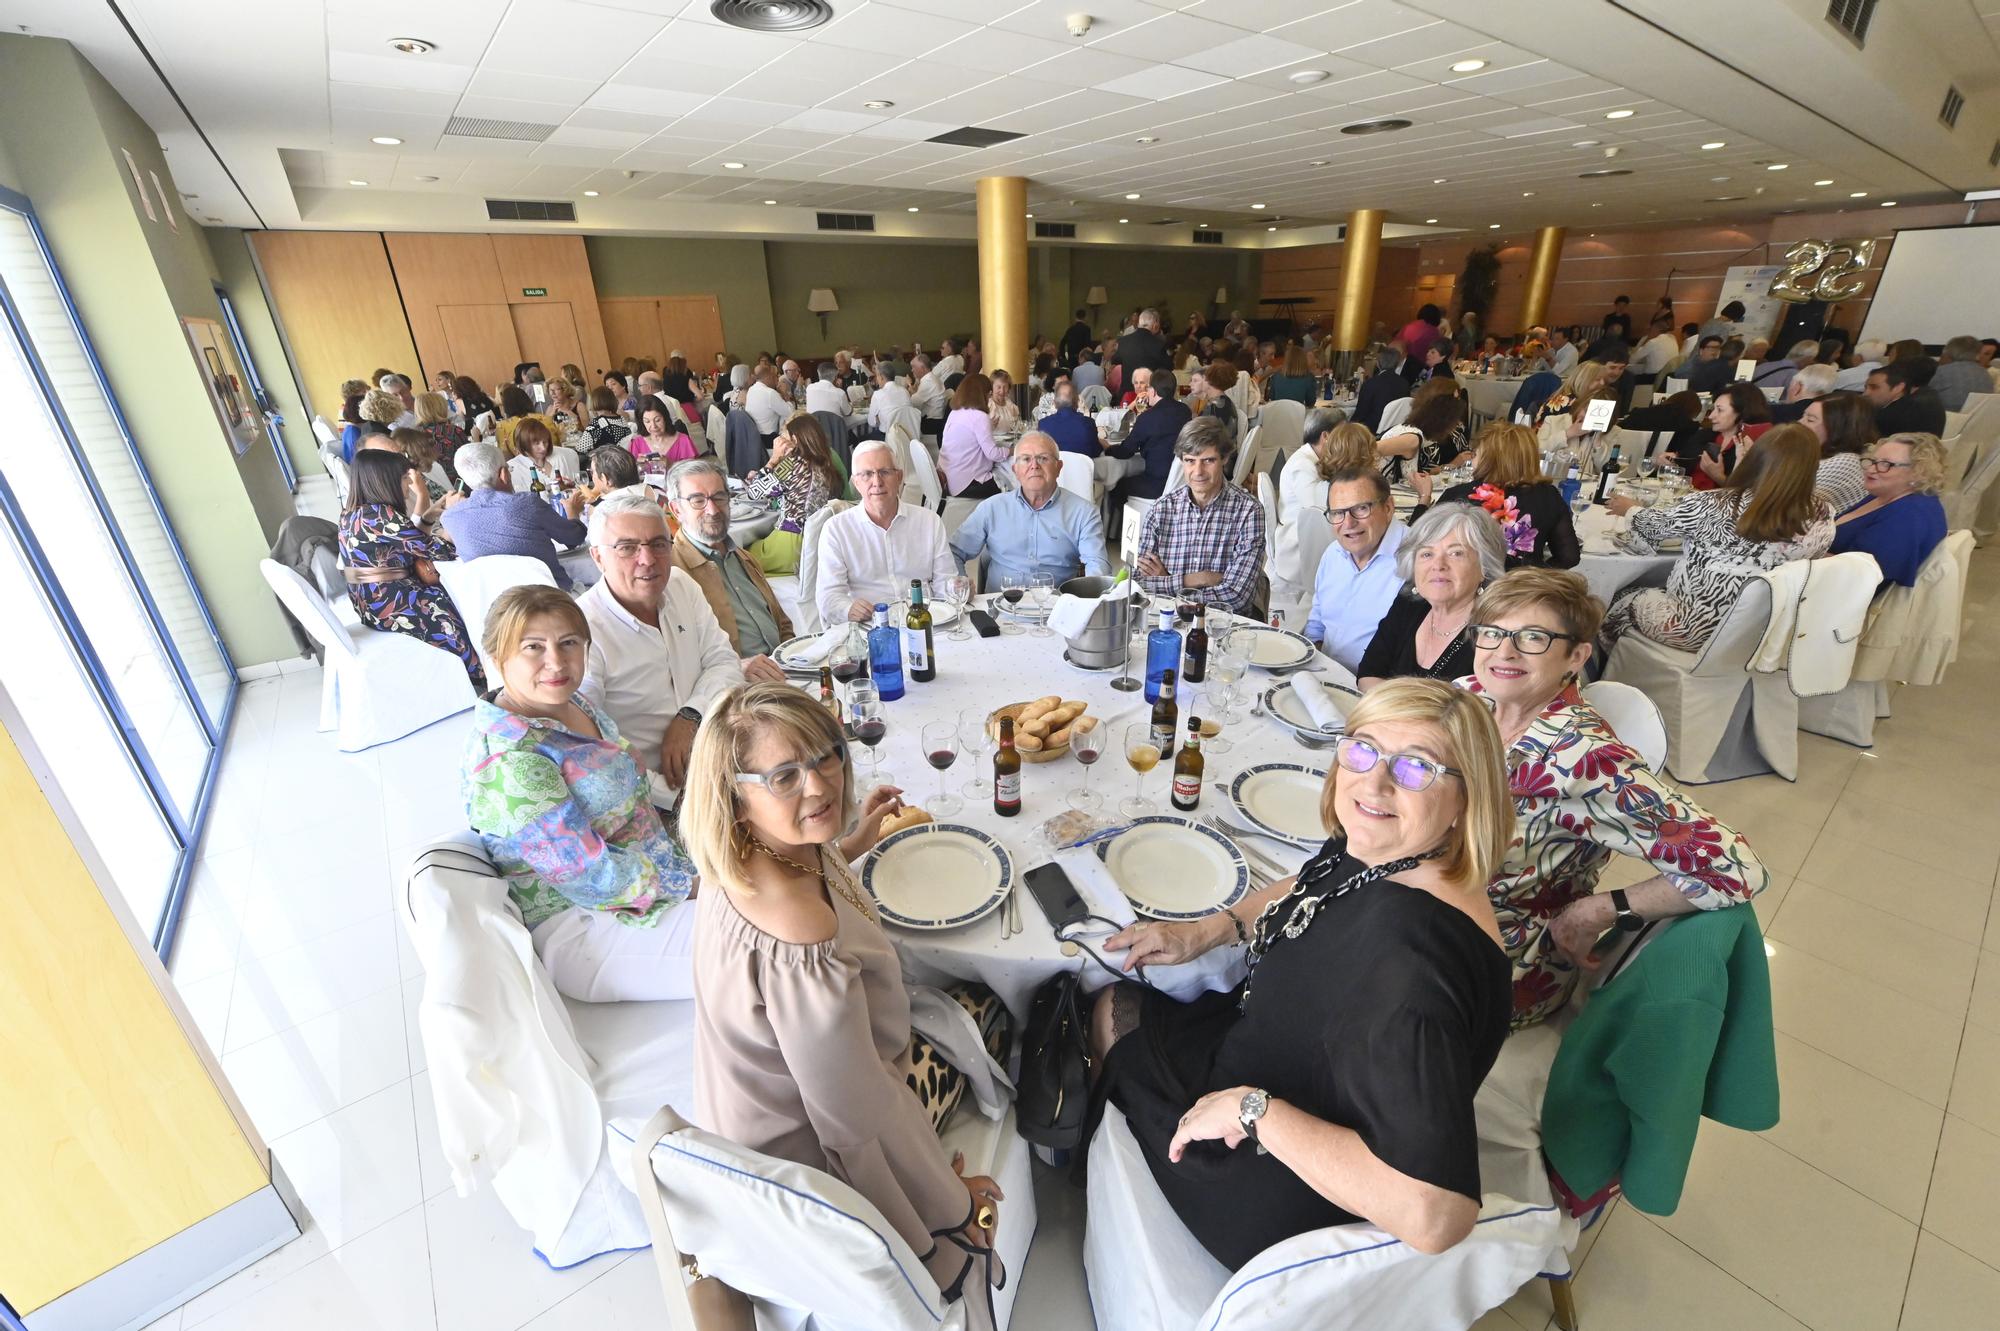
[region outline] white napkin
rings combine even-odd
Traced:
[[[823,664],[838,646],[844,641],[851,626],[844,622],[826,629],[807,646],[792,653],[792,659],[798,663],[816,666]]]
[[[1137,917],[1129,901],[1103,862],[1098,857],[1094,846],[1075,848],[1061,852],[1055,859],[1092,913],[1115,922],[1121,928],[1134,922]],[[1087,928],[1072,930],[1078,933],[1106,932],[1103,925],[1091,921]]]
[[[1345,728],[1346,715],[1331,693],[1312,674],[1303,673],[1292,676],[1288,686],[1304,707],[1316,726],[1325,731],[1341,730]]]
[[[1081,597],[1064,593],[1058,595],[1049,612],[1048,627],[1067,640],[1073,640],[1085,630],[1103,598]]]
[[[1179,1001],[1186,1002],[1207,991],[1227,992],[1242,980],[1247,970],[1242,945],[1234,944],[1214,948],[1188,963],[1146,967],[1144,981]],[[1092,846],[1065,851],[1055,858],[1093,913],[1119,922],[1122,927],[1137,920],[1131,905]],[[1092,992],[1113,981],[1114,976],[1086,958],[1080,977],[1085,990]],[[1105,928],[1093,922],[1088,929],[1072,929],[1069,936],[1083,938],[1087,945],[1096,947]],[[1103,953],[1105,961],[1115,967],[1121,965],[1120,953]]]

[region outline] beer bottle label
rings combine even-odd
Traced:
[[[1195,807],[1199,800],[1201,788],[1201,777],[1192,775],[1176,774],[1172,784],[1172,800],[1178,808],[1189,809]]]
[[[1150,740],[1160,751],[1163,760],[1174,751],[1176,736],[1172,723],[1163,724],[1155,723],[1150,728]]]
[[[1000,805],[1019,805],[1021,778],[1019,772],[1006,774],[997,774],[995,780],[995,802]]]

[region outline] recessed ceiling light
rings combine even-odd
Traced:
[[[740,170],[745,169],[745,164],[741,162],[731,161],[726,161],[721,164],[726,170]]]
[[[388,43],[397,51],[407,54],[424,54],[436,50],[436,44],[427,40],[410,37],[390,38]]]
[[[1031,220],[1036,216],[1032,213],[1028,213],[1024,215]]]
[[[906,209],[910,213],[916,213],[920,212],[920,208],[916,206],[911,206]]]
[[[1424,220],[1426,224],[1437,224],[1440,219],[1434,218],[1428,218]]]
[[[1892,207],[1897,206],[1897,201],[1890,200],[1892,201],[1884,201],[1878,206],[1885,207]]]
[[[1724,141],[1713,141],[1700,144],[1701,150],[1706,151],[1717,150],[1727,146]]]
[[[1819,187],[1829,186],[1835,183],[1832,179],[1821,179],[1813,182],[1815,186],[1821,186]]]
[[[1704,199],[1704,202],[1715,203],[1741,201],[1745,196],[1716,196]]]
[[[1257,202],[1250,205],[1252,210],[1264,210],[1267,205],[1261,202]]]
[[[1605,118],[1609,120],[1617,120],[1632,117],[1636,112],[1631,109],[1619,109],[1605,113]]]
[[[1323,167],[1329,165],[1328,159],[1314,159],[1309,161],[1309,165],[1316,167]]]
[[[1534,191],[1524,191],[1521,196],[1525,198],[1534,197],[1535,193]]]
[[[774,206],[779,202],[775,199],[766,199],[762,202],[767,206]]]
[[[1500,224],[1489,224],[1488,229],[1500,229]]]
[[[1128,224],[1129,219],[1120,217],[1118,220],[1119,224]]]
[[[1578,178],[1583,179],[1623,176],[1633,174],[1630,168],[1600,168],[1579,173]]]
[[[1397,117],[1383,117],[1342,126],[1339,132],[1344,135],[1357,136],[1370,135],[1396,131],[1410,127],[1413,122],[1407,118]]]
[[[1850,198],[1864,198],[1868,197],[1868,191],[1855,191],[1850,194]]]
[[[879,99],[874,99],[863,102],[864,109],[882,110],[891,108],[896,104],[893,100]]]
[[[1597,202],[1593,201],[1590,206],[1595,208],[1596,207],[1602,207],[1601,202]]]
[[[827,0],[713,0],[708,9],[713,18],[726,25],[753,31],[790,32],[816,28],[830,21],[835,13]]]
[[[362,179],[350,179],[348,183],[352,186],[361,187],[366,187],[369,182]]]
[[[1433,185],[1441,185],[1447,182],[1447,178],[1433,178]]]
[[[1732,177],[1728,175],[1720,175],[1711,177],[1711,183],[1720,183],[1729,181]]]
[[[1267,227],[1267,231],[1271,232],[1275,232],[1278,228],[1277,226],[1274,225]]]
[[[1471,73],[1485,68],[1489,62],[1482,59],[1465,59],[1454,63],[1449,67],[1453,73]]]
[[[1788,169],[1789,163],[1768,163],[1765,169],[1768,171],[1780,171]]]
[[[383,135],[373,137],[371,141],[375,144],[383,146],[399,146],[404,142],[401,138]]]
[[[1601,141],[1594,139],[1585,139],[1587,140],[1576,141],[1572,146],[1576,148],[1585,148],[1599,146]]]
[[[1306,85],[1315,84],[1326,80],[1329,76],[1328,71],[1315,69],[1297,71],[1288,76],[1290,81],[1297,84]]]
[[[582,192],[585,197],[600,197],[600,192],[596,190],[586,190]]]
[[[1139,193],[1128,193],[1124,196],[1127,201],[1136,201],[1140,200],[1141,196]]]
[[[1157,136],[1142,136],[1135,140],[1136,143],[1143,145],[1151,145],[1159,141]]]
[[[425,183],[433,183],[438,181],[439,177],[432,175],[418,175],[413,177],[414,181]]]

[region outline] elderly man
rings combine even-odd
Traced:
[[[1118,485],[1113,506],[1121,506],[1128,497],[1156,498],[1164,493],[1176,449],[1176,443],[1191,417],[1190,408],[1175,395],[1164,396],[1153,389],[1154,371],[1143,368],[1133,371],[1134,411],[1139,413],[1124,441],[1106,449],[1098,464],[1098,477],[1106,486]]]
[[[751,384],[746,394],[744,408],[750,414],[767,449],[793,410],[793,404],[780,387],[781,379],[777,369],[767,365],[754,370]]]
[[[1136,328],[1120,336],[1116,362],[1124,368],[1124,379],[1127,384],[1135,383],[1135,372],[1143,368],[1162,374],[1172,374],[1172,361],[1160,332],[1160,317],[1157,310],[1149,308],[1140,312]]]
[[[851,479],[861,497],[861,504],[828,518],[821,530],[819,550],[820,568],[817,601],[823,621],[830,624],[845,619],[864,624],[873,620],[874,606],[907,595],[910,581],[924,581],[933,593],[958,571],[949,549],[942,520],[933,512],[899,502],[904,473],[897,467],[893,450],[884,442],[868,440],[855,448]]]
[[[814,381],[805,388],[805,409],[810,412],[828,411],[844,418],[848,415],[849,406],[846,394],[840,385],[840,369],[834,361],[822,361],[816,368]]]
[[[869,401],[868,416],[868,427],[872,437],[883,438],[899,410],[913,405],[909,391],[896,377],[892,361],[884,359],[877,362],[874,371],[875,390]]]
[[[1098,352],[1093,348],[1086,347],[1080,354],[1071,374],[1071,380],[1080,394],[1084,389],[1094,386],[1102,387],[1105,381],[1103,368],[1098,360]]]
[[[1672,316],[1668,314],[1658,314],[1651,321],[1649,337],[1630,355],[1630,369],[1636,381],[1643,383],[1651,383],[1679,357],[1680,342],[1675,334]]]
[[[1828,364],[1813,364],[1802,367],[1786,387],[1783,398],[1769,407],[1773,423],[1799,422],[1812,401],[1831,392],[1838,372],[1835,366]]]
[[[1795,342],[1783,358],[1764,361],[1757,366],[1749,380],[1752,386],[1761,389],[1786,389],[1800,370],[1816,362],[1820,354],[1820,342],[1808,339]]]
[[[805,396],[805,379],[798,364],[794,359],[786,358],[781,363],[779,380],[776,386],[778,390],[794,406],[802,404]]]
[[[672,563],[698,586],[743,665],[744,674],[749,680],[783,682],[785,673],[770,659],[770,652],[794,635],[793,625],[781,609],[762,569],[739,550],[729,534],[730,499],[725,468],[710,456],[679,461],[665,478],[680,530],[674,541]]]
[[[1858,343],[1854,349],[1855,363],[1840,371],[1835,380],[1835,391],[1862,391],[1865,387],[1869,374],[1886,360],[1888,345],[1880,339],[1868,338]]]
[[[392,428],[414,428],[417,424],[414,408],[414,398],[411,380],[402,374],[390,373],[382,376],[376,386],[380,391],[392,394],[400,403],[403,411],[391,421],[382,423]]]
[[[1058,378],[1053,394],[1053,410],[1037,423],[1037,428],[1054,441],[1061,451],[1097,458],[1104,450],[1095,420],[1077,410],[1077,389],[1068,379]]]
[[[948,338],[941,341],[939,347],[939,356],[931,369],[941,386],[954,376],[966,373],[965,358],[958,352],[956,343]]]
[[[556,556],[557,548],[571,548],[586,539],[584,524],[555,511],[549,504],[531,494],[513,492],[510,472],[497,447],[484,442],[464,444],[454,454],[454,465],[464,485],[472,491],[468,497],[448,496],[441,521],[463,561],[495,554],[514,554],[537,558],[548,566],[558,586],[570,590],[573,581]]]
[[[1206,416],[1186,422],[1173,449],[1181,462],[1187,485],[1161,497],[1147,512],[1139,539],[1134,579],[1147,591],[1168,594],[1192,588],[1204,602],[1240,612],[1248,605],[1265,552],[1263,510],[1255,498],[1229,482],[1226,468],[1234,444],[1231,432],[1221,419]]]
[[[1058,486],[1062,452],[1047,434],[1038,430],[1026,432],[1013,449],[1012,468],[1020,487],[983,499],[949,542],[951,551],[962,566],[984,553],[987,565],[983,580],[990,588],[1009,575],[1030,579],[1044,574],[1058,584],[1082,573],[1107,576],[1112,572],[1100,516],[1091,502]]]
[[[664,398],[664,377],[657,372],[648,370],[640,373],[636,378],[637,400],[642,400],[648,396]]]
[[[727,691],[745,682],[745,670],[694,579],[673,577],[673,544],[663,512],[650,497],[622,490],[603,499],[590,514],[590,548],[603,579],[577,599],[592,632],[583,687],[611,716],[639,762],[659,779],[653,782],[656,803],[671,803],[684,783],[689,753],[701,719]]]
[[[1332,527],[1334,542],[1325,550],[1316,573],[1312,607],[1303,632],[1350,672],[1355,670],[1403,582],[1396,570],[1396,554],[1409,529],[1396,519],[1390,489],[1377,468],[1337,470],[1330,481],[1324,516]],[[1310,514],[1300,513],[1299,521],[1311,521]]]
[[[923,433],[934,436],[941,433],[944,419],[950,408],[950,395],[943,386],[943,377],[935,373],[928,358],[920,354],[911,356],[909,378],[909,393],[912,404],[916,406],[921,416]]]
[[[1938,369],[1930,385],[1948,412],[1964,411],[1970,394],[1993,392],[1993,382],[1986,368],[1980,363],[1981,343],[1969,334],[1950,338],[1943,346]]]
[[[1376,355],[1376,369],[1357,389],[1353,420],[1374,432],[1379,432],[1382,413],[1389,403],[1410,396],[1410,386],[1399,372],[1404,357],[1393,347],[1384,347]]]

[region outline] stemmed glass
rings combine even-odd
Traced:
[[[946,636],[956,641],[965,641],[974,636],[969,621],[973,585],[970,576],[961,573],[947,580],[945,587],[947,595],[958,606],[959,614]]]
[[[1092,768],[1101,756],[1106,745],[1109,727],[1099,722],[1086,730],[1072,729],[1069,745],[1070,752],[1084,768],[1083,782],[1070,799],[1072,807],[1093,812],[1103,805],[1103,795],[1089,787],[1089,776]]]
[[[1021,602],[1027,592],[1029,579],[1023,574],[1005,574],[1001,581],[1001,596],[1010,611]],[[1024,631],[1010,614],[1002,618],[1001,629],[1004,635],[1019,635]]]
[[[1054,592],[1053,578],[1045,574],[1037,573],[1029,580],[1028,597],[1036,613],[1036,622],[1030,635],[1045,638],[1056,636],[1047,623],[1049,608]]]
[[[938,793],[930,808],[934,816],[943,817],[959,812],[963,806],[960,800],[949,793],[946,787],[946,774],[957,759],[961,745],[958,725],[952,718],[927,722],[921,729],[921,741],[927,762],[938,771]]]
[[[958,730],[961,751],[971,760],[973,778],[961,788],[967,796],[981,800],[989,798],[992,793],[992,784],[985,774],[990,764],[987,759],[996,745],[988,728],[988,710],[981,707],[967,707],[958,714]]]
[[[871,783],[893,783],[893,778],[883,771],[876,749],[886,735],[886,716],[877,690],[873,684],[857,683],[848,688],[848,712],[851,725],[856,737],[868,750]]]
[[[1129,723],[1124,730],[1124,749],[1127,762],[1135,773],[1135,794],[1120,803],[1120,811],[1129,818],[1137,819],[1156,812],[1156,806],[1143,797],[1144,776],[1158,764],[1162,756],[1160,748],[1153,742],[1150,720]]]

